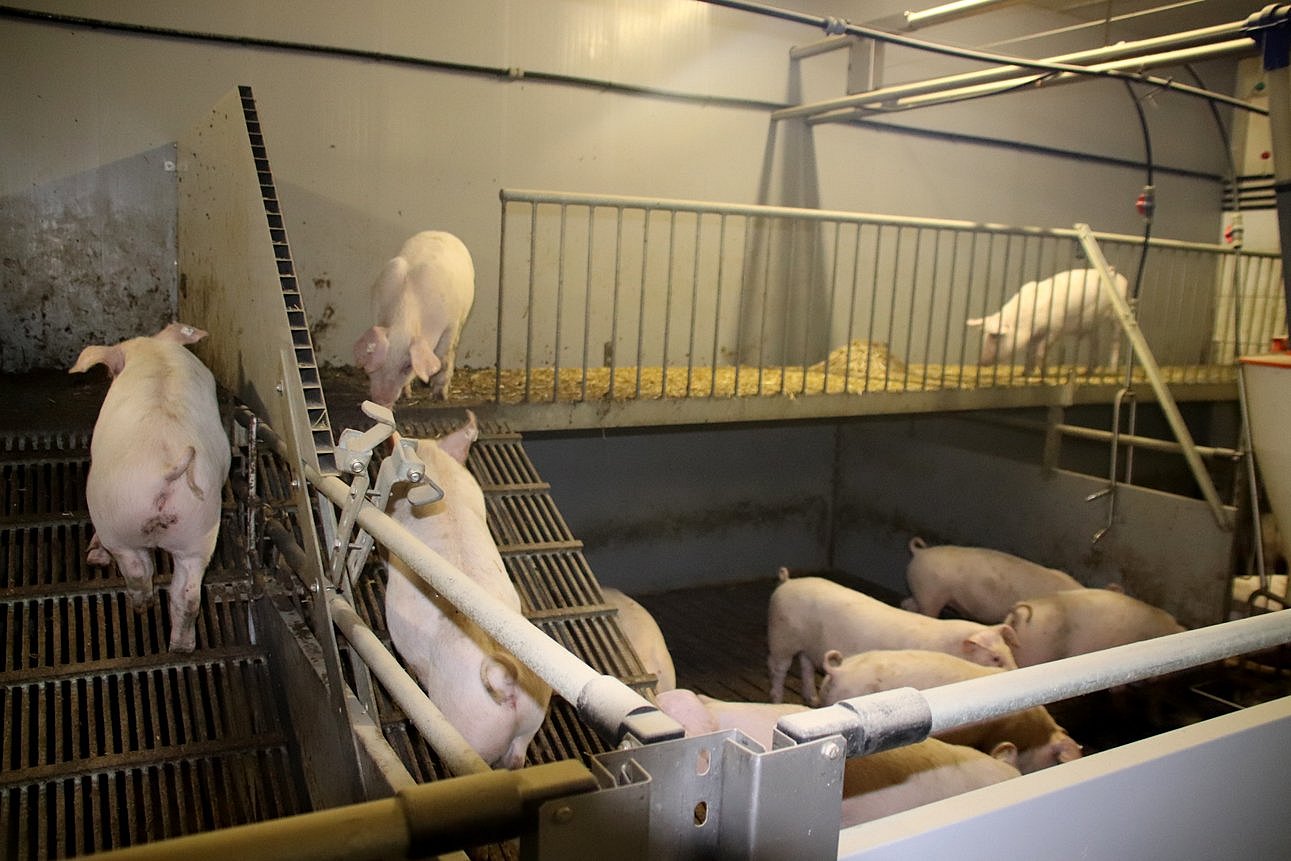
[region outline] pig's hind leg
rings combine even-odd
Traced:
[[[780,656],[773,650],[768,657],[768,667],[770,679],[770,702],[779,703],[783,702],[784,681],[794,655]]]
[[[799,654],[799,666],[803,701],[814,707],[820,705],[820,700],[816,690],[815,681],[816,676],[815,665],[805,651]]]
[[[139,613],[144,613],[157,599],[153,589],[154,567],[151,548],[123,548],[114,549],[104,547],[115,561],[126,582],[126,591],[132,609]]]
[[[208,557],[183,554],[172,554],[173,564],[173,575],[169,591],[169,599],[171,630],[168,649],[173,652],[191,652],[195,646],[195,625],[200,606],[202,582]]]

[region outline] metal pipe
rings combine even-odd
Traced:
[[[338,594],[329,598],[334,624],[382,683],[391,697],[443,761],[453,775],[488,773],[492,769],[467,742],[416,682],[403,668],[359,616],[351,604]]]
[[[1043,66],[1078,65],[1093,72],[1096,68],[1085,64],[1132,58],[1165,49],[1176,50],[1214,43],[1218,40],[1231,40],[1244,35],[1244,22],[1238,21],[1179,33],[1064,54],[1036,61],[1037,66],[1009,64],[993,68],[894,85],[870,91],[777,110],[772,113],[773,120],[799,118],[838,109],[856,107],[870,103],[888,103],[903,98],[935,93],[1010,79],[1016,84],[1019,77],[1033,77],[1037,74],[1051,74]],[[1254,44],[1247,37],[1246,48],[1253,50]],[[1029,67],[1032,75],[1023,75]]]
[[[1067,436],[1101,442],[1105,442],[1117,435],[1123,443],[1150,450],[1172,453],[1182,453],[1182,446],[1176,442],[1149,437],[1122,434],[1114,435],[1111,431],[1064,423],[1050,424],[1042,421],[1003,416],[966,416],[969,420],[1041,432],[1052,430]],[[1209,458],[1235,460],[1243,458],[1243,452],[1229,448],[1197,445],[1196,450],[1199,455]]]
[[[597,790],[597,782],[589,770],[574,759],[512,771],[497,771],[422,784],[399,791],[395,797],[186,836],[98,854],[105,861],[168,861],[177,857],[192,861],[224,861],[231,857],[244,861],[344,861],[357,858],[423,858],[518,836],[533,824],[542,803]]]
[[[1013,90],[1035,90],[1087,80],[1089,76],[1065,72],[1046,75],[1032,72],[956,88],[941,88],[922,94],[888,100],[869,109],[876,113],[891,113]],[[1150,55],[1138,55],[1088,66],[1092,71],[1109,71],[1156,68],[1210,60],[1255,52],[1250,40],[1244,38]],[[828,109],[794,113],[800,109],[794,108],[773,112],[773,120],[791,116],[805,116],[819,123],[851,116],[873,103],[874,99],[858,99],[856,95],[830,101],[851,103]]]
[[[800,46],[796,46],[790,49],[790,60],[798,60],[830,52],[850,46],[855,41],[853,37],[843,36],[830,36],[820,40]]]
[[[991,7],[1014,1],[1012,0],[954,0],[935,7],[920,11],[906,11],[902,13],[907,29],[911,30],[942,23],[986,11]]]
[[[845,223],[921,227],[994,233],[1004,235],[1048,237],[1079,241],[1080,232],[1073,228],[1042,228],[950,219],[941,219],[780,206],[734,204],[681,199],[572,193],[527,189],[500,189],[499,196],[504,203],[573,204],[586,206],[651,210],[665,210],[676,209],[705,214],[719,214],[766,218],[793,218],[816,221],[840,221]],[[1224,244],[1192,242],[1153,237],[1149,243],[1152,247],[1226,254],[1234,254],[1233,250]],[[1142,244],[1142,235],[1119,234],[1091,231],[1090,235],[1100,241]]]
[[[921,691],[905,688],[844,700],[825,708],[784,716],[778,723],[777,748],[840,734],[847,740],[848,756],[863,755],[909,743],[946,730],[1103,689],[1185,669],[1237,655],[1266,649],[1291,641],[1291,611],[1285,610],[1125,645]]]
[[[1127,302],[1114,288],[1111,270],[1087,224],[1077,224],[1076,229],[1088,260],[1098,269],[1103,296],[1112,306],[1157,397],[1159,407],[1163,412],[1172,431],[1183,448],[1183,455],[1214,517],[1222,529],[1231,529],[1231,524],[1209,474],[1197,453],[1196,446],[1165,381],[1156,360],[1141,331]]]

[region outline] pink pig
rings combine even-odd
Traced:
[[[912,557],[907,567],[906,578],[913,597],[903,607],[936,618],[947,605],[970,619],[992,624],[1002,621],[1016,602],[1062,590],[1083,588],[1081,583],[1062,571],[1042,566],[1019,557],[991,549],[948,545],[930,547],[917,537],[908,543]]]
[[[1027,282],[996,312],[987,316],[966,320],[966,326],[983,328],[983,345],[980,358],[981,365],[992,365],[1002,360],[1011,361],[1020,352],[1024,352],[1024,372],[1029,374],[1044,364],[1048,349],[1065,336],[1089,340],[1091,344],[1090,365],[1098,362],[1102,336],[1112,333],[1110,367],[1119,365],[1120,340],[1113,306],[1101,293],[1100,276],[1097,269],[1068,269],[1039,281]],[[1122,297],[1127,296],[1128,284],[1125,276],[1113,273],[1116,289]]]
[[[846,760],[840,812],[842,828],[858,824],[1018,776],[1019,772],[1013,765],[1017,752],[1011,745],[1001,744],[993,757],[974,749],[929,738],[911,745]],[[736,728],[767,751],[771,750],[775,726],[783,716],[810,710],[801,705],[720,701],[682,688],[658,694],[658,707],[683,726],[687,737]]]
[[[788,569],[780,568],[780,584],[771,595],[768,613],[769,670],[772,702],[782,701],[784,678],[795,654],[799,656],[804,700],[814,705],[819,703],[814,684],[815,668],[824,664],[825,653],[834,648],[846,655],[877,649],[920,648],[956,654],[981,665],[1017,668],[1010,647],[1016,642],[1013,629],[1005,624],[989,626],[970,621],[934,619],[889,605],[864,594],[822,578],[788,579]]]
[[[1015,628],[1018,643],[1015,653],[1019,666],[1029,666],[1179,632],[1186,630],[1166,611],[1119,592],[1106,589],[1080,589],[1063,591],[1017,603],[1008,615],[1007,622]]]
[[[821,689],[821,697],[827,705],[846,699],[895,688],[912,687],[920,690],[1004,672],[1001,668],[985,667],[945,653],[922,650],[875,650],[844,658],[838,651],[831,651],[825,655],[824,667],[827,677]],[[1042,705],[957,728],[938,734],[943,741],[968,746],[993,755],[1000,744],[1011,744],[1017,748],[1017,768],[1027,773],[1081,757],[1081,747],[1059,726]]]
[[[601,587],[606,603],[618,609],[620,627],[641,660],[645,671],[656,676],[656,693],[676,688],[676,671],[661,630],[647,609],[617,588]]]
[[[414,376],[431,387],[432,398],[445,399],[454,371],[455,355],[461,330],[473,304],[475,285],[474,265],[467,247],[454,235],[441,231],[425,231],[408,238],[397,256],[389,260],[370,290],[374,323],[354,344],[354,362],[369,375],[371,400],[388,407],[393,405],[402,390],[409,395]]]
[[[153,547],[167,551],[172,557],[173,575],[169,590],[171,624],[170,651],[191,652],[195,645],[195,622],[200,606],[202,581],[219,533],[222,489],[231,463],[230,447],[220,417],[213,375],[185,346],[201,339],[208,333],[183,323],[172,323],[152,337],[133,338],[111,346],[86,346],[69,373],[82,373],[102,362],[114,377],[93,430],[86,500],[96,533],[86,557],[91,564],[105,565],[114,559],[125,579],[130,603],[139,613],[155,601]]]
[[[551,694],[549,686],[440,595],[392,553],[386,563],[388,578],[385,604],[388,628],[393,644],[434,703],[481,757],[493,767],[519,768],[523,765],[528,745],[544,721]],[[439,440],[420,440],[416,451],[426,467],[426,475],[445,492],[442,500],[414,508],[404,496],[393,497],[387,509],[391,517],[417,535],[429,547],[495,597],[519,612],[522,604],[489,531],[483,492],[464,464],[477,432],[475,417],[468,410],[468,423]]]

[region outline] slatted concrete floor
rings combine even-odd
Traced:
[[[133,613],[116,570],[88,567],[83,558],[93,532],[84,501],[84,481],[88,471],[88,432],[6,436],[0,443],[0,708],[4,731],[0,739],[0,810],[4,824],[3,857],[16,859],[68,857],[299,812],[306,809],[303,785],[293,757],[263,650],[253,643],[249,630],[250,578],[231,541],[222,540],[206,577],[194,653],[174,656],[167,651],[169,557],[158,553],[159,601],[142,614]]]

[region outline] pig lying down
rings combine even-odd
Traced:
[[[659,626],[646,608],[618,589],[602,586],[602,592],[607,603],[619,610],[619,626],[641,660],[645,671],[656,676],[656,692],[670,691],[676,687],[676,674],[674,664]]]
[[[493,767],[520,768],[524,763],[527,747],[543,722],[552,691],[545,682],[503,648],[392,553],[385,562],[388,576],[385,606],[390,639],[432,701],[479,755]],[[392,496],[388,514],[493,596],[518,612],[522,605],[488,529],[483,493],[464,463],[478,432],[474,415],[468,412],[467,424],[438,440],[420,440],[416,451],[426,467],[426,475],[445,492],[442,500],[414,508],[403,495]]]
[[[903,602],[902,607],[936,618],[947,605],[966,617],[985,623],[1002,622],[1016,602],[1066,589],[1080,589],[1083,585],[1065,573],[994,549],[946,545],[930,547],[916,536],[908,545],[912,556],[907,568],[907,582],[913,596],[909,604]]]
[[[821,689],[821,697],[826,705],[880,691],[908,687],[921,690],[1004,672],[1002,668],[984,667],[944,653],[922,650],[875,650],[844,658],[837,650],[826,653],[824,667],[827,677]],[[1021,711],[942,732],[935,737],[947,742],[967,746],[994,755],[1001,745],[1013,746],[1017,752],[1016,765],[1023,774],[1079,758],[1082,748],[1054,720],[1046,708],[1037,706]]]
[[[785,675],[795,655],[799,656],[804,700],[814,705],[819,703],[814,684],[815,668],[824,666],[824,655],[832,649],[847,655],[878,649],[918,648],[950,653],[985,666],[1017,668],[1010,648],[1015,642],[1013,629],[1004,623],[990,626],[966,620],[935,619],[895,607],[822,578],[788,579],[788,569],[780,568],[780,584],[771,595],[768,612],[768,661],[772,702],[782,701]]]
[[[430,385],[432,398],[444,400],[450,387],[461,329],[471,309],[475,290],[473,261],[467,248],[455,235],[441,231],[422,231],[406,241],[397,256],[388,261],[370,290],[374,324],[354,343],[354,361],[369,377],[371,400],[390,408],[402,392],[409,395],[414,377]]]
[[[1027,282],[994,314],[966,320],[966,326],[983,328],[983,342],[980,365],[993,365],[1001,361],[1012,361],[1019,352],[1024,352],[1024,374],[1030,374],[1044,365],[1048,349],[1065,337],[1090,343],[1090,366],[1099,363],[1103,337],[1111,335],[1109,366],[1115,368],[1119,363],[1120,339],[1116,314],[1111,302],[1101,294],[1100,276],[1096,269],[1071,269],[1042,280]],[[1124,299],[1128,294],[1128,283],[1124,276],[1113,273],[1116,290]]]
[[[1019,666],[1028,666],[1184,631],[1183,627],[1166,611],[1119,592],[1103,589],[1078,589],[1059,592],[1015,604],[1006,620],[1015,630],[1018,643],[1014,651]]]
[[[92,564],[105,565],[114,560],[125,579],[131,606],[140,613],[155,601],[153,547],[167,551],[172,557],[173,575],[169,590],[171,632],[168,649],[178,652],[192,651],[195,645],[195,622],[200,607],[202,580],[216,544],[220,524],[221,494],[231,461],[230,445],[221,423],[213,375],[185,346],[204,338],[206,331],[174,322],[153,336],[135,338],[110,346],[86,346],[69,373],[82,373],[102,362],[114,377],[96,421],[91,444],[91,464],[85,498],[96,533],[86,558]]]
[[[1017,752],[1007,745],[1002,745],[996,758],[969,748],[929,738],[912,745],[846,760],[840,813],[842,828],[886,816],[1018,776],[1020,772],[1011,764]],[[774,727],[783,716],[809,710],[800,705],[726,702],[679,689],[658,694],[659,708],[682,725],[688,737],[737,728],[767,751],[771,750]]]

